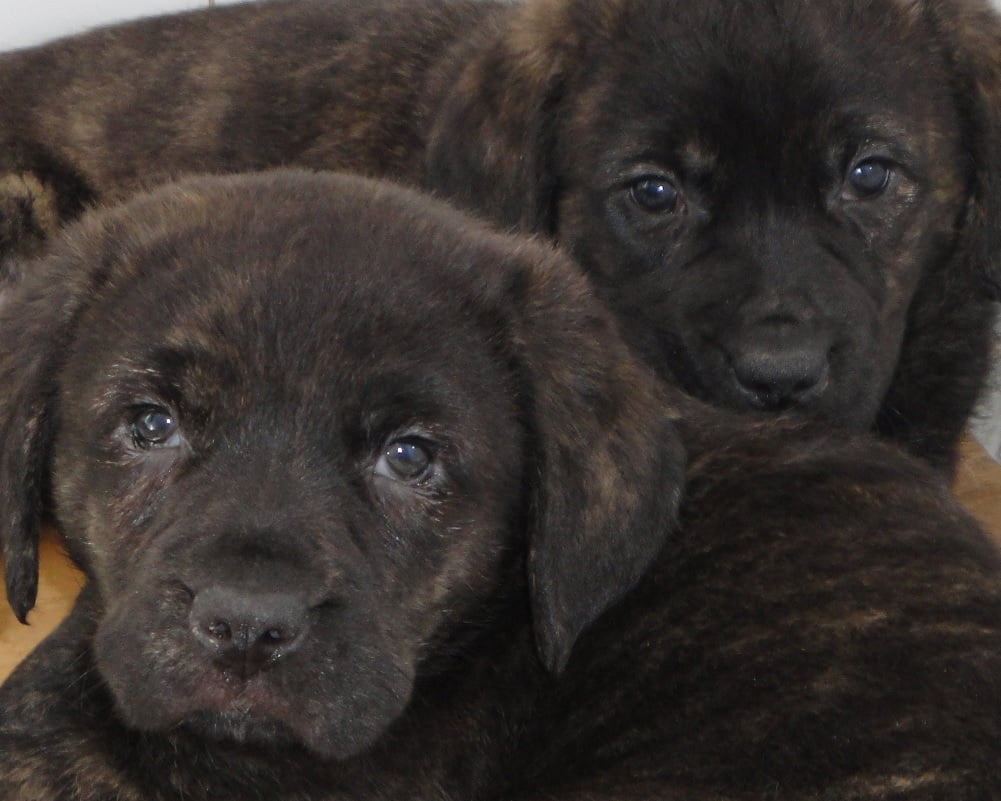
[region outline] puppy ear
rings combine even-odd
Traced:
[[[50,449],[56,418],[56,373],[70,341],[74,323],[86,294],[81,277],[60,269],[59,256],[26,263],[20,284],[9,290],[0,304],[0,422],[0,541],[2,548],[8,601],[21,623],[35,604],[38,582],[38,547],[40,526],[50,478]]]
[[[0,329],[3,333],[3,344],[0,350],[0,386],[4,387],[0,402],[0,517],[4,527],[0,534],[2,544],[8,600],[20,622],[26,622],[26,615],[35,604],[38,582],[38,544],[41,510],[46,480],[47,447],[53,415],[51,407],[53,394],[47,375],[47,335],[32,324],[29,310],[38,308],[36,304],[23,304],[15,295],[0,315]]]
[[[676,414],[660,384],[626,351],[612,318],[593,298],[583,278],[566,260],[553,253],[539,268],[522,274],[508,292],[515,315],[516,362],[520,364],[526,389],[527,417],[532,421],[537,462],[531,488],[534,504],[529,547],[529,582],[537,644],[544,664],[552,671],[561,671],[580,632],[637,583],[675,529],[684,471],[684,452],[673,422]]]
[[[966,249],[979,267],[984,279],[985,293],[994,300],[1001,300],[1001,16],[987,2],[963,2],[928,4],[951,52],[955,70],[957,99],[968,128],[966,139],[974,171],[974,183],[963,234],[966,241]]]
[[[0,174],[0,279],[2,272],[9,269],[4,262],[10,257],[23,258],[40,252],[46,240],[53,235],[60,225],[59,200],[55,190],[50,186],[42,183],[33,172]]]
[[[514,13],[512,22],[503,29],[488,28],[462,52],[471,55],[456,81],[454,74],[447,76],[448,85],[439,88],[441,99],[429,136],[425,179],[428,185],[465,208],[473,209],[502,224],[533,232],[553,233],[555,180],[551,156],[567,54],[558,20],[562,17],[561,0],[537,0]]]

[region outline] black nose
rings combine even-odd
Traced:
[[[793,342],[786,344],[748,344],[738,347],[731,355],[731,366],[739,388],[753,407],[776,411],[802,404],[822,392],[829,381],[829,365],[827,348],[812,342]]]
[[[192,634],[211,655],[215,663],[243,678],[247,678],[271,666],[298,648],[308,629],[307,608],[301,600],[292,594],[250,592],[232,587],[216,586],[199,591],[193,600],[189,618]]]

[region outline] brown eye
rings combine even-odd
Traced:
[[[885,160],[872,158],[861,161],[856,164],[850,169],[847,179],[852,194],[859,199],[870,199],[876,197],[884,192],[889,184],[892,174],[891,166]]]
[[[663,176],[645,176],[633,182],[630,187],[630,195],[633,201],[644,210],[653,213],[672,213],[678,210],[680,203],[680,193],[673,183]]]
[[[399,481],[412,482],[419,481],[427,476],[432,467],[432,457],[429,444],[413,438],[405,438],[392,441],[386,447],[375,467],[376,474]]]
[[[134,443],[137,447],[145,449],[156,447],[173,447],[179,438],[178,425],[174,416],[167,410],[161,407],[145,407],[138,412],[133,419],[130,426],[130,432]]]

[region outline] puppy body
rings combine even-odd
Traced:
[[[494,235],[425,198],[357,179],[291,173],[188,181],[84,222],[26,277],[5,309],[0,374],[13,391],[0,402],[0,498],[10,599],[27,603],[41,488],[48,488],[71,550],[90,578],[70,619],[0,689],[0,799],[294,799],[983,799],[1001,797],[1001,563],[989,541],[927,472],[890,448],[787,422],[737,423],[682,397],[671,399],[629,358],[612,322],[568,263],[544,248]],[[672,435],[678,414],[691,464],[680,533],[672,535],[678,449]]]
[[[90,202],[114,202],[138,190],[185,173],[240,172],[290,163],[313,168],[338,167],[355,172],[385,174],[414,183],[421,182],[425,127],[437,86],[428,94],[429,73],[442,62],[457,39],[467,39],[499,12],[496,4],[445,0],[278,1],[224,7],[145,20],[99,30],[49,45],[0,55],[0,165],[4,170],[37,173],[51,188],[61,218],[75,217]],[[454,81],[456,64],[444,80]]]
[[[951,468],[959,435],[984,381],[990,350],[1001,220],[995,188],[1001,181],[1001,26],[987,4],[962,0],[913,4],[896,0],[841,0],[823,5],[795,0],[688,5],[644,0],[534,0],[519,4],[443,0],[303,1],[223,8],[125,25],[1,58],[0,166],[21,182],[26,174],[41,187],[4,204],[2,245],[37,250],[54,221],[180,173],[237,171],[285,164],[350,170],[419,184],[502,223],[552,235],[574,253],[622,321],[630,343],[664,376],[707,401],[736,409],[799,410],[858,430],[873,427],[939,467]]]

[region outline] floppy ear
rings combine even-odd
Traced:
[[[675,529],[684,471],[684,452],[673,422],[676,413],[661,385],[626,350],[610,314],[594,300],[582,276],[563,258],[551,252],[551,259],[524,273],[508,288],[515,319],[515,360],[521,371],[528,417],[532,421],[536,460],[531,489],[534,504],[529,543],[529,583],[536,638],[543,663],[552,671],[561,671],[580,632],[637,583]]]
[[[966,249],[975,261],[984,279],[985,293],[994,300],[1001,300],[1001,18],[999,12],[980,0],[958,0],[957,2],[930,4],[953,60],[956,77],[956,95],[968,127],[967,144],[975,173],[963,234],[966,240]]]
[[[32,257],[42,252],[47,241],[68,221],[78,218],[95,200],[94,192],[76,169],[69,163],[51,153],[36,141],[20,137],[12,131],[7,131],[11,136],[0,136],[0,262],[12,256],[20,259]]]
[[[426,185],[465,208],[476,210],[495,222],[532,232],[553,233],[556,180],[552,160],[558,107],[569,61],[569,25],[561,25],[566,9],[564,0],[536,0],[513,13],[511,22],[501,29],[487,28],[461,52],[463,67],[458,76],[448,75],[449,84],[439,88],[441,98],[430,131],[426,159]]]
[[[54,189],[42,183],[34,173],[26,172],[0,175],[0,272],[9,268],[5,260],[12,255],[21,258],[35,254],[41,250],[44,243],[60,226],[60,215],[58,200]]]
[[[2,546],[8,600],[20,622],[24,622],[35,603],[38,583],[38,552],[39,532],[50,479],[50,448],[58,412],[56,375],[93,277],[62,270],[61,257],[56,255],[25,264],[22,282],[0,297],[0,473],[0,542]]]

